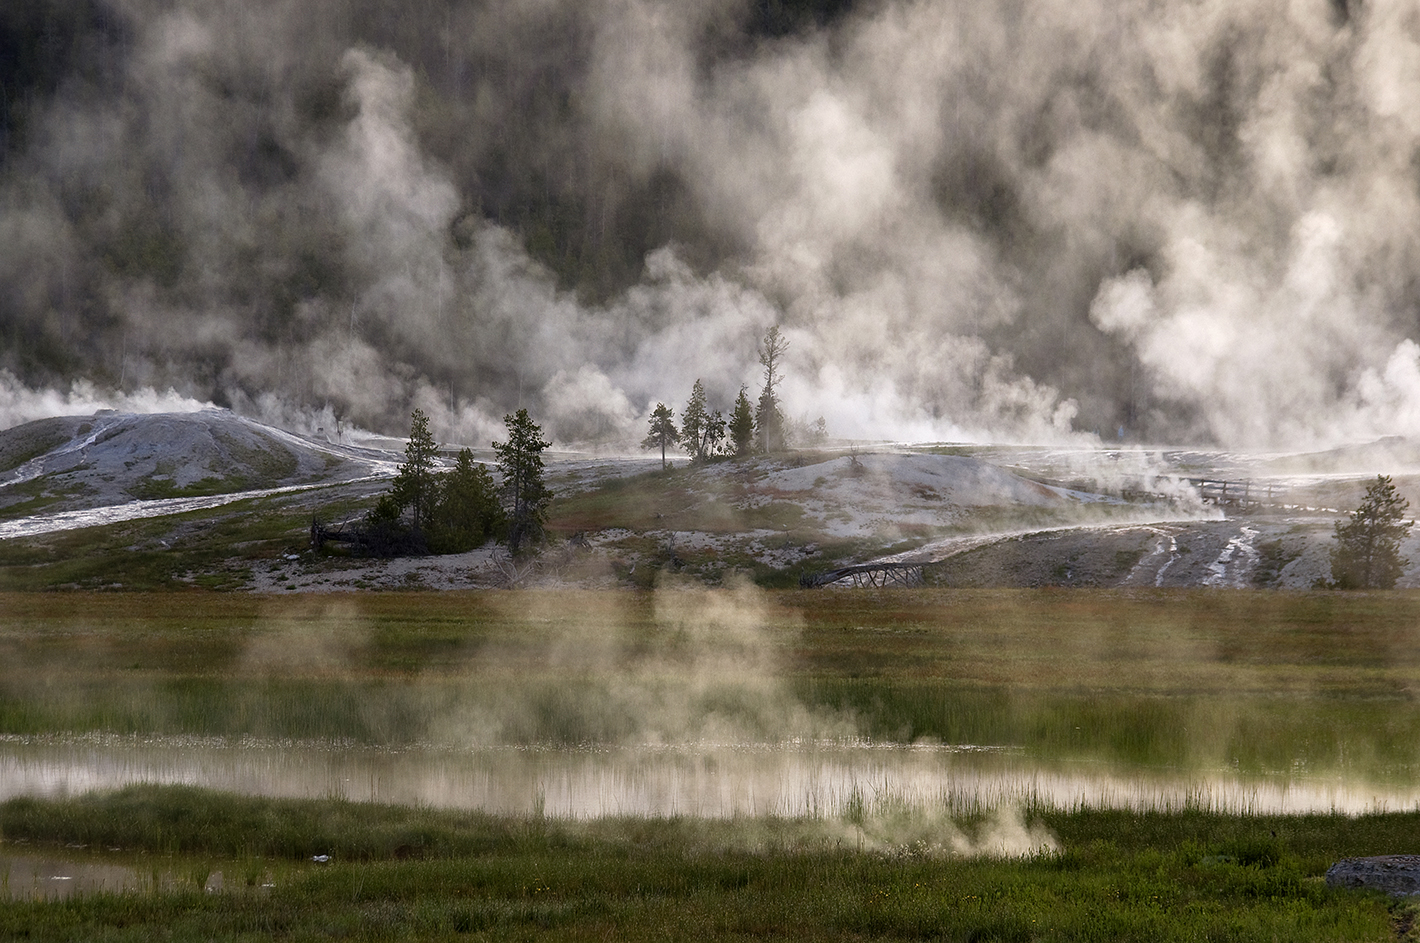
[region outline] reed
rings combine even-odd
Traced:
[[[142,893],[88,895],[62,902],[0,901],[0,936],[33,940],[322,938],[393,939],[517,938],[524,939],[821,939],[1191,940],[1387,940],[1406,908],[1380,897],[1325,889],[1319,874],[1335,856],[1412,847],[1420,837],[1420,815],[1269,817],[1229,816],[1195,810],[1143,813],[1035,808],[1023,814],[1056,835],[1061,850],[1019,858],[924,853],[916,844],[861,850],[824,820],[557,822],[540,817],[516,819],[340,803],[257,800],[179,788],[140,788],[105,796],[0,803],[0,825],[6,840],[125,844],[123,853],[163,852],[170,871],[191,860],[193,873],[280,874],[275,887],[262,889],[237,880],[222,894],[203,894],[195,880]],[[965,819],[956,826],[978,836],[989,823]],[[329,866],[308,863],[313,849],[333,856]]]

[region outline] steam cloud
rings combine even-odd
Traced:
[[[776,322],[790,340],[784,399],[791,415],[823,414],[838,435],[1053,440],[1075,434],[1298,447],[1383,434],[1420,434],[1420,111],[1420,15],[1408,4],[1372,0],[955,3],[944,0],[762,4],[744,0],[463,0],[417,6],[386,0],[29,0],[0,13],[0,414],[9,423],[65,398],[156,389],[271,416],[304,406],[373,428],[402,429],[412,405],[429,410],[441,437],[476,442],[497,434],[502,413],[526,404],[559,441],[626,441],[657,399],[680,405],[698,376],[721,408],[757,379],[756,340]]]

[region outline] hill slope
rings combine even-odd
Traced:
[[[157,588],[191,583],[263,591],[303,591],[407,585],[453,588],[527,582],[650,587],[667,573],[714,582],[742,574],[768,585],[797,585],[800,577],[883,559],[926,566],[927,582],[947,586],[1262,586],[1304,588],[1326,578],[1335,509],[1353,506],[1367,479],[1332,466],[1391,467],[1406,457],[1393,441],[1335,456],[1257,456],[1199,451],[1141,452],[962,446],[794,453],[663,469],[655,457],[548,454],[552,542],[540,559],[511,561],[500,546],[458,556],[377,560],[308,551],[310,522],[357,519],[371,507],[402,459],[396,439],[377,450],[296,436],[217,409],[197,413],[138,415],[112,413],[48,419],[0,431],[0,588],[125,585]],[[1264,482],[1284,497],[1266,506],[1204,506],[1188,477]],[[1401,474],[1396,483],[1415,496],[1420,476]],[[1412,534],[1403,552],[1420,561],[1420,534]],[[1400,585],[1420,585],[1420,562],[1410,568]]]
[[[219,494],[338,481],[390,472],[391,464],[385,455],[295,436],[218,409],[199,412],[140,415],[112,413],[38,420],[0,432],[0,511],[8,517],[15,514],[106,507],[131,501]]]

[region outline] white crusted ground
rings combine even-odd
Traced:
[[[818,540],[855,540],[884,548],[910,534],[949,534],[900,558],[945,560],[979,551],[998,553],[988,577],[1014,586],[1099,577],[1106,586],[1246,586],[1284,555],[1267,585],[1304,588],[1327,576],[1333,508],[1353,506],[1377,456],[1396,462],[1417,451],[1390,440],[1367,449],[1303,456],[1265,456],[1203,451],[981,448],[968,455],[954,451],[902,448],[850,454],[828,453],[715,464],[699,469],[690,500],[732,502],[740,511],[788,503],[804,512],[793,534],[766,528],[714,533],[666,529],[586,534],[586,546],[546,555],[536,567],[514,563],[497,547],[452,556],[329,563],[304,552],[254,568],[250,588],[265,592],[408,586],[454,589],[531,583],[614,583],[613,562],[624,570],[644,558],[619,543],[659,547],[661,557],[711,550],[781,568],[813,560]],[[47,494],[49,503],[37,513],[0,519],[0,539],[213,507],[236,499],[363,480],[368,491],[378,490],[402,460],[396,439],[387,451],[296,436],[217,410],[194,413],[143,416],[113,414],[45,420],[0,433],[0,511]],[[1198,503],[1187,477],[1254,478],[1271,482],[1296,498],[1296,507],[1233,520]],[[655,468],[660,457],[548,453],[549,468],[564,493]],[[1060,522],[1044,530],[973,532],[995,509]],[[220,491],[225,482],[240,482],[241,492],[139,501],[134,495],[195,486]],[[1400,585],[1420,586],[1420,533],[1405,544],[1413,564]],[[1133,488],[1179,498],[1170,505],[1129,502],[1118,496]],[[1399,467],[1373,469],[1396,474],[1403,493],[1420,483]]]

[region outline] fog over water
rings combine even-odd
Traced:
[[[525,404],[562,444],[636,439],[655,400],[682,405],[698,376],[720,409],[759,377],[755,342],[774,323],[790,338],[783,399],[792,417],[825,418],[834,435],[1056,441],[1072,435],[1262,447],[1303,447],[1420,430],[1420,110],[1420,11],[1400,0],[1023,0],[986,4],[925,0],[764,4],[743,0],[464,0],[417,6],[385,0],[30,0],[0,10],[0,425],[117,398],[213,401],[292,427],[341,420],[398,432],[414,405],[430,411],[439,437],[483,443],[509,410]]]

